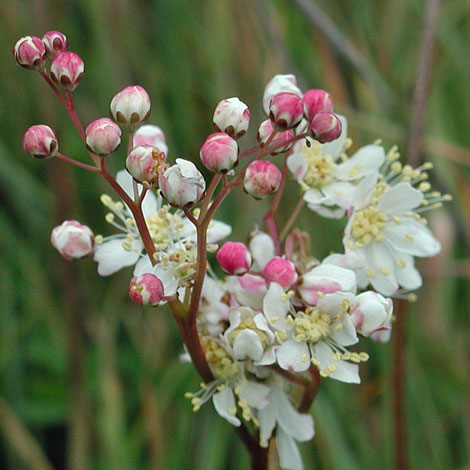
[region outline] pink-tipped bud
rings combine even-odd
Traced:
[[[282,179],[282,174],[275,164],[269,161],[264,161],[258,160],[249,164],[246,170],[244,178],[244,190],[250,195],[256,199],[262,199],[278,190]]]
[[[162,282],[156,275],[149,273],[147,273],[142,275],[133,277],[130,282],[129,287],[129,296],[137,305],[146,305],[157,306],[162,300],[164,293],[164,287]]]
[[[294,127],[300,122],[303,116],[303,110],[302,99],[298,96],[296,94],[283,92],[278,94],[273,97],[270,104],[269,113],[270,118],[276,129],[285,131]]]
[[[271,141],[272,142],[268,145],[272,148],[276,147],[276,149],[271,153],[272,155],[284,152],[288,150],[293,144],[288,142],[294,137],[294,131],[291,129],[283,132],[277,132],[275,136]],[[270,118],[260,123],[257,134],[257,139],[261,146],[265,145],[273,132],[274,132],[274,128]]]
[[[329,113],[320,113],[314,116],[310,124],[309,129],[313,138],[321,143],[325,143],[330,142],[336,139],[340,136],[341,132],[342,126],[340,119],[335,114],[327,112]]]
[[[29,128],[25,133],[23,137],[23,149],[33,157],[43,159],[55,156],[58,150],[58,142],[56,137],[51,128],[45,125],[36,125]]]
[[[90,228],[74,220],[66,220],[61,225],[56,227],[52,230],[50,239],[52,244],[64,258],[69,260],[82,258],[91,255],[94,249],[94,234]]]
[[[247,247],[242,242],[225,242],[218,251],[216,257],[222,269],[227,273],[231,275],[241,275],[246,273],[249,269],[252,263],[252,257]]]
[[[165,161],[165,155],[156,147],[148,145],[143,146],[139,146],[133,149],[126,159],[126,167],[128,171],[136,181],[143,183],[146,182],[150,184],[154,184],[158,182],[159,174],[165,171],[168,167]]]
[[[84,64],[81,58],[76,54],[72,52],[62,52],[56,56],[52,62],[50,71],[52,79],[59,85],[68,91],[73,91],[78,85],[84,74]]]
[[[275,282],[279,284],[286,289],[288,288],[297,281],[298,277],[294,264],[290,261],[286,259],[279,257],[274,257],[266,264],[263,270],[263,275],[267,282]]]
[[[310,121],[312,120],[314,116],[320,113],[331,113],[333,110],[333,100],[330,94],[324,90],[318,89],[311,89],[306,92],[303,97],[303,106],[304,114],[307,120]]]
[[[232,137],[236,139],[245,134],[248,128],[251,115],[247,105],[241,101],[236,97],[231,98],[220,101],[215,110],[213,118],[213,124],[215,129],[219,132],[224,132]]]
[[[113,98],[110,104],[110,109],[113,119],[120,125],[130,130],[133,130],[149,118],[151,110],[151,101],[149,96],[145,89],[140,86],[128,86],[116,95]]]
[[[136,147],[140,146],[149,145],[156,147],[163,153],[168,157],[168,147],[166,143],[166,138],[164,133],[160,127],[154,125],[148,124],[149,125],[144,125],[138,128],[133,137],[133,146]]]
[[[163,197],[171,204],[177,207],[183,207],[198,201],[204,192],[205,188],[205,181],[203,176],[192,162],[182,159],[176,159],[176,164],[167,169],[164,173],[159,175],[159,184]]]
[[[98,155],[105,156],[115,151],[119,148],[121,141],[121,130],[118,125],[108,118],[101,118],[90,123],[86,129],[86,144],[89,150]]]
[[[227,134],[221,132],[209,135],[200,149],[200,158],[205,167],[214,172],[226,172],[234,167],[238,159],[238,145],[236,141]]]
[[[58,31],[49,31],[43,35],[42,40],[46,50],[48,57],[53,58],[62,52],[66,52],[68,45],[68,41],[65,35]]]
[[[19,39],[15,44],[12,51],[16,61],[20,65],[28,69],[37,70],[41,69],[47,56],[47,52],[41,39],[35,36],[27,36]]]
[[[297,86],[297,81],[295,75],[285,74],[278,74],[273,77],[267,84],[264,91],[263,98],[263,109],[267,116],[269,113],[269,108],[272,98],[279,93],[284,92],[292,93],[298,96],[302,97],[302,92]]]

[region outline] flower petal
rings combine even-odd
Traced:
[[[232,230],[231,226],[221,221],[212,220],[207,231],[207,243],[216,243],[221,240],[227,237],[231,234]]]
[[[385,159],[385,153],[383,147],[376,145],[366,145],[358,150],[353,156],[337,166],[333,174],[334,177],[343,180],[354,180],[362,177],[379,169]]]
[[[240,393],[238,395],[240,398],[246,400],[247,404],[252,407],[257,409],[261,409],[268,405],[268,396],[271,391],[270,387],[256,382],[249,381],[243,385],[242,385]]]
[[[407,211],[411,211],[420,205],[424,197],[421,191],[414,188],[407,182],[401,182],[391,187],[381,196],[377,205],[377,210],[392,214],[401,214]]]
[[[277,444],[279,456],[279,461],[281,469],[290,470],[303,470],[303,465],[301,456],[297,445],[294,439],[281,430],[280,428],[277,433]]]
[[[289,170],[295,177],[299,183],[302,182],[304,176],[307,170],[308,166],[307,161],[300,151],[299,153],[292,153],[287,159],[287,165]]]
[[[263,300],[263,311],[270,324],[276,329],[286,329],[288,326],[286,321],[285,321],[290,305],[289,301],[284,297],[285,295],[284,289],[278,284],[276,282],[272,282],[269,287],[268,291]]]
[[[140,254],[134,251],[127,251],[122,247],[122,243],[125,239],[123,236],[106,241],[101,244],[96,246],[93,259],[98,263],[98,273],[103,276],[107,276],[113,274],[123,268],[135,264],[139,258]]]
[[[278,364],[282,369],[299,372],[307,370],[310,366],[310,353],[307,344],[304,342],[298,342],[293,339],[288,339],[279,348],[276,353]]]
[[[226,385],[222,390],[215,393],[212,398],[214,406],[218,414],[225,419],[231,424],[237,427],[241,425],[241,421],[237,418],[235,414],[231,413],[231,411],[236,410],[235,398],[233,392],[231,388]]]
[[[267,234],[263,232],[256,232],[249,242],[249,248],[253,258],[253,270],[259,269],[260,271],[264,268],[268,261],[272,259],[275,255],[275,248],[274,243],[271,237]]]

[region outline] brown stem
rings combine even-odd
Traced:
[[[406,301],[403,299],[397,299],[396,311],[395,315],[396,319],[394,327],[394,351],[393,374],[393,401],[395,441],[395,468],[398,470],[406,470],[408,466],[407,436],[406,417],[404,398],[405,362],[405,329]]]
[[[285,239],[291,228],[298,216],[305,203],[304,199],[300,199],[297,204],[288,220],[282,230],[280,236],[281,242]]]
[[[305,386],[303,395],[300,403],[298,407],[298,411],[302,413],[306,413],[310,408],[319,390],[321,383],[321,378],[317,367],[312,366],[309,370],[312,380],[310,381],[308,386]]]
[[[266,230],[273,240],[275,248],[276,255],[281,256],[281,243],[278,228],[274,217],[280,202],[283,192],[286,180],[288,170],[287,163],[287,157],[284,162],[282,173],[282,177],[279,189],[278,190],[273,198],[272,204],[270,210],[265,214],[264,218],[264,222]]]

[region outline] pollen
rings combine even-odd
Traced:
[[[384,240],[382,232],[385,227],[388,218],[387,214],[378,210],[374,205],[370,205],[365,208],[356,212],[352,223],[351,234],[360,246],[368,245],[374,241],[380,242]]]
[[[319,188],[330,182],[333,178],[331,176],[337,165],[335,164],[331,155],[323,155],[320,144],[315,143],[309,148],[305,143],[302,148],[302,154],[307,162],[307,169],[305,174],[303,180],[308,187],[312,187]]]
[[[331,320],[330,314],[322,313],[318,308],[314,307],[307,312],[305,312],[299,316],[294,320],[295,328],[295,332],[294,339],[299,342],[306,341],[316,342],[325,337],[330,336],[331,330],[330,326]]]

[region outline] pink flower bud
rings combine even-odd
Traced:
[[[244,178],[244,190],[250,195],[257,199],[261,199],[272,193],[276,192],[280,185],[282,178],[282,174],[275,164],[269,161],[256,160],[249,164],[246,170]]]
[[[315,139],[321,143],[325,143],[330,142],[336,139],[340,136],[342,127],[340,119],[334,114],[329,112],[327,113],[320,113],[314,116],[310,124],[309,129],[314,139]]]
[[[247,247],[242,242],[225,242],[218,251],[216,257],[222,269],[227,273],[231,275],[240,275],[246,273],[249,269],[252,263],[252,257]]]
[[[146,145],[150,145],[156,147],[163,153],[168,157],[168,148],[166,142],[166,138],[164,133],[160,127],[153,125],[150,124],[141,126],[137,129],[133,137],[133,146],[136,147]]]
[[[91,255],[94,248],[94,234],[90,228],[74,220],[66,220],[61,225],[54,228],[51,233],[51,243],[59,252],[64,258],[69,260],[82,258]]]
[[[204,166],[210,170],[216,172],[226,172],[234,167],[238,159],[238,146],[236,141],[227,134],[222,132],[209,135],[200,149],[200,157]]]
[[[121,142],[121,130],[118,125],[108,118],[101,118],[90,123],[86,129],[86,146],[94,153],[101,156],[106,156],[118,149]]]
[[[116,95],[113,98],[110,104],[110,109],[112,117],[118,124],[131,130],[133,130],[149,118],[151,109],[151,103],[150,98],[145,89],[140,86],[128,86]]]
[[[202,195],[205,189],[205,179],[192,162],[182,159],[176,159],[176,164],[167,169],[164,173],[159,175],[159,184],[164,198],[171,204],[178,207],[183,207],[187,205],[198,201]]]
[[[283,74],[278,74],[273,77],[267,84],[264,91],[263,98],[263,108],[265,113],[269,116],[269,108],[272,98],[279,93],[284,92],[292,93],[298,96],[302,96],[301,90],[297,86],[297,81],[295,75]]]
[[[43,159],[55,156],[58,150],[58,142],[56,137],[51,128],[45,125],[36,125],[29,128],[25,133],[23,137],[23,148],[25,152],[36,158],[41,158]]]
[[[42,40],[46,50],[47,54],[50,58],[53,58],[60,53],[66,51],[68,46],[68,41],[65,35],[58,31],[49,31],[43,35]]]
[[[126,167],[128,171],[133,177],[136,180],[141,183],[146,182],[150,184],[158,183],[159,174],[165,171],[168,167],[165,161],[165,155],[156,147],[148,145],[135,147],[131,152],[126,159]]]
[[[320,113],[331,113],[333,110],[333,101],[331,95],[327,92],[323,90],[319,89],[311,89],[306,92],[303,97],[303,104],[304,114],[307,120],[310,121],[312,120],[314,116]]]
[[[301,120],[303,116],[303,112],[302,99],[298,96],[296,94],[283,92],[276,95],[272,98],[269,109],[270,111],[269,116],[275,127],[279,130],[286,130],[295,127]]]
[[[15,44],[12,51],[16,61],[20,65],[28,69],[38,70],[42,68],[47,54],[45,47],[40,38],[33,36],[27,36],[19,39]]]
[[[130,282],[129,287],[129,296],[137,305],[146,305],[157,306],[160,302],[164,294],[164,287],[162,282],[156,275],[149,273],[147,273],[142,275],[133,277]]]
[[[292,143],[288,143],[294,136],[294,131],[291,129],[281,132],[277,132],[275,136],[270,143],[270,147],[277,147],[285,143],[286,144],[278,148],[271,153],[272,155],[284,152],[288,150],[292,145]],[[265,145],[274,130],[271,120],[267,119],[260,124],[258,129],[257,138],[258,142],[263,146]]]
[[[263,270],[263,275],[265,279],[269,282],[275,282],[279,284],[286,289],[288,288],[297,281],[298,277],[294,264],[290,261],[280,257],[274,257],[266,264]]]
[[[50,71],[52,79],[58,84],[69,91],[73,91],[78,85],[84,74],[84,64],[81,58],[76,54],[72,52],[62,52],[57,55],[52,62]]]
[[[247,105],[241,101],[236,97],[231,98],[220,101],[215,110],[213,118],[213,124],[215,129],[219,132],[224,132],[236,139],[245,134],[248,128],[251,115]]]

